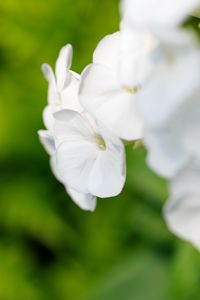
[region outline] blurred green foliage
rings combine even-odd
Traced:
[[[200,254],[189,245],[173,237],[168,231],[162,218],[162,205],[167,196],[167,190],[165,182],[155,176],[145,165],[145,150],[134,151],[130,146],[127,150],[128,172],[127,183],[122,194],[117,198],[99,200],[97,210],[93,213],[84,212],[74,205],[65,192],[64,187],[55,180],[49,168],[47,155],[38,141],[37,130],[43,128],[41,113],[46,103],[46,91],[47,85],[40,71],[40,66],[44,61],[54,65],[59,49],[69,41],[74,47],[74,70],[80,72],[91,60],[93,51],[97,43],[104,35],[117,31],[119,22],[118,0],[75,0],[7,0],[0,3],[0,178],[0,300],[64,300],[68,299],[79,300],[199,300],[200,290]]]

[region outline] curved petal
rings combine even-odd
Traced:
[[[200,230],[199,232],[200,224],[200,184],[199,186],[200,178],[200,169],[193,169],[189,168],[182,171],[172,182],[170,188],[172,195],[170,199],[166,204],[164,208],[164,215],[168,226],[170,230],[180,237],[190,242],[200,250]]]
[[[57,87],[59,92],[61,92],[64,87],[65,82],[66,78],[67,72],[71,66],[72,60],[72,55],[73,55],[72,51],[72,46],[69,44],[65,45],[60,51],[58,58],[56,62],[55,72],[57,81]]]
[[[62,111],[55,113],[55,135],[57,151],[57,162],[58,170],[66,185],[74,189],[79,192],[85,193],[89,193],[87,185],[89,174],[95,159],[96,159],[98,149],[94,141],[95,136],[93,131],[86,119],[78,113],[74,111],[66,110],[62,110]]]
[[[50,164],[51,170],[56,179],[61,183],[64,184],[63,177],[62,179],[61,175],[58,170],[56,158],[55,152],[50,158]]]
[[[179,135],[182,135],[183,143],[184,147],[188,153],[189,154],[199,159],[200,161],[200,150],[199,152],[200,146],[199,132],[200,110],[200,97],[199,99],[200,92],[200,88],[194,96],[193,98],[192,98],[184,105],[177,111],[177,115],[176,118],[179,118],[181,124],[182,122],[182,130]]]
[[[145,28],[159,28],[174,27],[178,25],[190,14],[200,5],[199,0],[167,0],[169,1],[163,0],[124,0],[120,3],[122,3],[122,14],[133,26]]]
[[[81,208],[88,211],[94,211],[96,207],[96,197],[91,194],[87,193],[89,194],[80,193],[73,189],[68,187],[66,184],[65,187],[67,192],[75,203]],[[58,170],[55,154],[50,159],[50,165],[53,173],[57,180],[64,184],[63,178],[61,176]]]
[[[78,141],[79,142],[83,141],[84,143],[85,141],[92,142],[94,139],[94,133],[87,119],[77,112],[72,110],[63,110],[59,111],[54,114],[55,119],[55,123],[54,130],[56,142],[57,145],[64,142]]]
[[[125,182],[126,175],[125,158],[124,147],[121,141],[111,135],[106,131],[101,129],[101,133],[104,140],[106,144],[106,149],[99,152],[97,159],[95,161],[90,174],[89,179],[88,187],[90,192],[95,195],[103,198],[115,196],[121,192]]]
[[[138,95],[137,107],[141,117],[148,126],[155,127],[163,125],[170,121],[170,120],[183,103],[189,100],[193,95],[195,90],[199,90],[200,78],[200,57],[199,50],[196,52],[196,46],[191,45],[191,49],[183,48],[176,49],[170,48],[171,49],[167,56],[162,57],[162,58],[150,80],[149,79]]]
[[[54,74],[51,67],[47,64],[42,64],[42,71],[49,84],[48,87],[48,103],[54,105],[58,96],[56,83]]]
[[[148,153],[147,160],[148,164],[155,172],[161,176],[168,178],[172,178],[187,162],[189,158],[187,154],[182,147],[180,140],[177,136],[175,131],[173,131],[173,128],[166,128],[168,129],[153,131],[146,131],[144,140],[146,147],[147,145]]]
[[[96,207],[96,197],[91,194],[88,194],[80,193],[75,190],[68,187],[66,187],[66,189],[68,193],[74,202],[82,209],[88,211],[94,211]]]
[[[79,92],[80,102],[84,108],[116,135],[122,139],[129,140],[138,139],[142,137],[142,125],[137,115],[135,104],[135,95],[125,87],[121,87],[119,82],[116,77],[116,74],[103,66],[92,64],[87,67],[83,73]]]
[[[57,163],[58,171],[65,184],[66,185],[74,189],[79,192],[84,193],[91,193],[88,189],[88,179],[95,160],[97,156],[97,149],[96,145],[90,142],[85,141],[74,141],[70,140],[72,141],[62,142],[57,149],[56,155],[57,159]]]
[[[43,121],[46,128],[51,132],[53,132],[53,129],[55,120],[53,116],[54,110],[53,112],[53,107],[49,105],[45,107],[43,111]]]
[[[82,112],[83,110],[82,106],[81,106],[79,101],[78,94],[80,80],[80,76],[76,76],[79,75],[73,72],[69,71],[68,74],[68,83],[66,87],[62,90],[61,95],[61,108],[64,109],[69,109],[74,110],[78,112]]]
[[[38,133],[40,141],[49,155],[53,155],[55,152],[55,143],[53,137],[49,131],[45,130],[39,130]]]
[[[136,86],[142,86],[145,81],[150,75],[152,71],[154,64],[151,58],[151,54],[153,50],[157,47],[158,43],[157,39],[151,34],[147,31],[143,32],[137,30],[130,27],[126,22],[122,21],[121,24],[121,35],[120,54],[121,52],[120,59],[120,80],[124,85],[132,87]]]
[[[117,72],[119,68],[120,43],[121,43],[120,36],[120,32],[116,32],[114,33],[106,36],[100,41],[95,50],[93,56],[93,61],[95,64],[99,64],[112,69],[112,70]]]

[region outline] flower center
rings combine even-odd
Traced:
[[[128,86],[124,86],[124,88],[126,91],[127,92],[130,94],[136,94],[139,90],[141,87],[142,86],[138,85],[133,87]]]
[[[97,134],[95,137],[95,141],[97,145],[100,150],[105,151],[106,149],[106,144],[104,140],[101,136]]]

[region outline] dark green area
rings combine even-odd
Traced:
[[[64,0],[8,0],[0,2],[0,300],[133,300],[200,300],[200,254],[189,245],[173,237],[168,231],[162,218],[162,206],[167,196],[166,184],[146,168],[144,150],[133,150],[129,146],[127,150],[128,172],[127,183],[121,196],[111,199],[99,200],[97,210],[93,213],[82,212],[67,196],[62,185],[55,180],[49,168],[47,155],[38,141],[37,130],[43,127],[41,114],[46,102],[46,93],[47,85],[40,71],[41,63],[46,62],[54,65],[59,49],[69,41],[74,47],[74,70],[79,72],[91,61],[93,51],[98,41],[105,35],[119,29],[118,0]]]

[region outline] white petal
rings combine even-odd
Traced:
[[[64,184],[64,181],[60,173],[59,172],[57,165],[56,157],[55,152],[50,158],[50,166],[53,174],[57,180],[63,184]]]
[[[39,130],[38,133],[40,141],[49,155],[53,155],[55,152],[55,143],[53,138],[50,132],[46,130]]]
[[[164,50],[164,55],[161,59],[159,64],[151,78],[143,87],[138,95],[138,100],[137,102],[140,115],[147,125],[151,127],[157,127],[169,122],[171,117],[172,117],[184,102],[191,98],[195,90],[199,88],[200,80],[200,55],[196,48],[196,45],[191,45],[190,49],[185,47],[172,48]],[[168,53],[165,57],[165,51]]]
[[[74,72],[70,71],[68,73],[68,82],[66,87],[62,90],[61,95],[61,105],[60,105],[62,109],[69,109],[74,110],[78,112],[82,112],[83,110],[83,109],[79,102],[78,93],[80,80],[80,76]]]
[[[164,213],[166,221],[170,230],[180,237],[190,242],[200,250],[200,230],[199,232],[200,224],[200,184],[199,186],[200,178],[200,169],[197,170],[189,168],[180,173],[178,177],[174,179],[171,185],[171,191],[172,195],[170,199],[166,204],[164,209]]]
[[[88,179],[95,160],[97,156],[97,148],[94,143],[89,142],[85,141],[77,141],[73,140],[75,141],[71,141],[63,142],[57,149],[57,164],[59,173],[63,179],[66,185],[74,189],[79,192],[86,193],[91,193],[88,189]]]
[[[59,172],[67,185],[72,188],[78,191],[78,192],[89,193],[87,185],[88,177],[95,159],[96,159],[98,149],[95,143],[94,144],[95,137],[94,133],[87,120],[78,113],[74,111],[67,110],[63,110],[56,113],[55,116],[56,121],[55,124],[55,134],[57,149],[57,163]]]
[[[200,234],[199,230],[200,226],[200,206],[199,195],[187,195],[177,199],[170,199],[165,207],[165,213],[164,211],[166,221],[170,230],[180,237],[192,243],[196,247],[200,250]]]
[[[184,150],[181,143],[180,138],[176,133],[172,126],[166,129],[154,131],[146,131],[144,141],[148,151],[147,161],[149,166],[159,175],[167,178],[171,178],[187,163],[188,159],[188,154]]]
[[[43,121],[46,128],[51,132],[53,132],[53,129],[55,120],[53,116],[54,111],[53,110],[53,106],[49,105],[45,107],[43,111]]]
[[[140,27],[147,28],[152,27],[150,28],[155,28],[164,27],[162,28],[170,27],[174,27],[181,23],[182,21],[200,5],[200,0],[167,0],[169,1],[163,0],[122,0],[122,15],[131,23],[135,26]]]
[[[200,161],[200,150],[199,152],[200,146],[199,132],[200,112],[200,88],[194,96],[194,97],[190,99],[177,111],[177,115],[176,118],[180,120],[180,123],[182,123],[182,132],[179,133],[182,135],[183,142],[183,145],[186,150],[190,155],[195,157],[199,159]]]
[[[75,203],[81,208],[85,210],[92,211],[94,211],[96,207],[96,197],[91,194],[88,194],[80,193],[73,189],[68,187],[66,184],[65,187],[67,192]],[[53,173],[57,180],[64,184],[63,178],[61,176],[58,170],[57,165],[56,158],[54,154],[50,159],[50,165]]]
[[[92,142],[94,138],[94,133],[92,128],[88,122],[83,116],[76,112],[71,110],[62,110],[60,111],[55,113],[54,116],[56,121],[55,122],[54,130],[57,144],[65,142],[74,141],[79,141],[77,142],[84,141]]]
[[[145,81],[150,75],[151,72],[154,65],[151,56],[151,52],[156,48],[158,43],[154,36],[151,35],[148,31],[142,32],[132,28],[122,20],[121,25],[121,39],[120,48],[121,52],[120,59],[120,80],[124,85],[129,86],[138,86],[138,85],[142,86]]]
[[[56,83],[55,81],[55,77],[51,67],[47,64],[43,64],[42,67],[42,71],[49,84],[48,87],[48,100],[49,104],[53,104],[54,105],[58,96]]]
[[[195,193],[196,194],[200,194],[200,184],[199,186],[200,178],[200,163],[199,161],[191,160],[187,165],[185,168],[181,169],[179,173],[173,179],[170,183],[170,189],[173,197],[180,197],[184,195],[189,194]]]
[[[97,196],[102,198],[116,196],[121,192],[125,182],[126,172],[124,147],[122,143],[119,139],[115,138],[104,130],[100,130],[106,144],[106,149],[99,152],[98,158],[95,161],[89,177],[89,191],[93,194]]]
[[[80,101],[83,107],[90,113],[98,120],[100,121],[111,131],[120,138],[128,140],[141,138],[142,134],[142,126],[141,122],[138,117],[135,106],[135,95],[129,92],[126,87],[121,87],[119,82],[116,77],[116,74],[105,67],[98,65],[94,64],[88,66],[83,73],[79,91],[80,95]]]
[[[72,46],[69,44],[65,45],[60,51],[58,58],[56,62],[56,66],[55,70],[57,82],[57,87],[59,92],[61,92],[64,87],[67,72],[71,66],[72,60]]]
[[[108,68],[110,68],[114,71],[118,71],[119,67],[119,57],[120,39],[120,32],[115,32],[115,33],[108,35],[101,40],[95,50],[93,56],[93,61],[94,63],[102,65]]]
[[[91,194],[88,194],[80,193],[75,190],[68,187],[66,187],[66,189],[73,201],[82,209],[88,211],[94,211],[96,207],[96,197]]]

